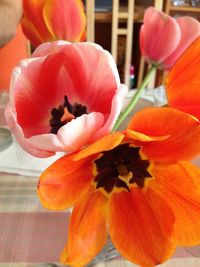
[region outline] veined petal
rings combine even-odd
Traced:
[[[166,201],[173,211],[175,216],[175,230],[174,241],[179,245],[196,245],[200,243],[200,172],[199,168],[188,162],[180,162],[178,163],[165,165],[165,164],[156,163],[152,172],[156,178],[156,180],[150,184],[152,190],[155,190],[164,196]]]
[[[168,135],[172,137],[177,135],[177,133],[180,133],[186,129],[190,128],[199,124],[198,120],[189,115],[179,111],[172,108],[156,107],[151,108],[146,108],[143,110],[136,113],[132,118],[127,128],[144,134],[153,137],[165,136]]]
[[[113,58],[110,53],[102,49],[99,45],[92,43],[85,42],[81,42],[68,46],[62,50],[63,55],[62,55],[65,59],[64,64],[68,77],[66,76],[67,81],[70,85],[68,87],[68,93],[69,101],[74,102],[74,101],[79,102],[85,103],[90,111],[98,111],[109,115],[111,108],[112,100],[117,91],[120,87],[120,81],[116,65]],[[85,60],[87,58],[91,59],[89,61]]]
[[[200,118],[199,110],[200,100],[200,96],[199,92],[200,84],[199,74],[200,64],[200,36],[186,51],[177,62],[172,69],[168,77],[166,86],[167,94],[168,101],[170,106],[182,110]]]
[[[92,172],[93,167],[91,162],[91,158],[82,160],[75,162],[73,160],[74,154],[70,154],[59,159],[46,169],[46,171],[41,175],[38,187],[38,193],[40,200],[44,207],[55,210],[66,209],[70,207],[80,199],[87,191],[90,183],[93,177]]]
[[[123,134],[119,132],[116,132],[112,134],[109,134],[96,141],[96,142],[86,147],[79,152],[75,155],[74,160],[79,160],[95,154],[99,153],[103,151],[107,151],[112,149],[119,145],[122,141],[124,137],[124,135]]]
[[[21,74],[11,88],[14,92],[15,104],[18,122],[23,129],[25,136],[29,137],[33,135],[50,132],[50,128],[49,121],[51,117],[51,111],[53,107],[57,108],[60,104],[64,102],[64,89],[59,82],[60,79],[62,79],[62,74],[58,76],[62,66],[61,62],[63,59],[59,53],[54,54],[50,55],[46,58],[39,58],[28,64],[26,67],[22,68]]]
[[[49,31],[55,38],[60,39],[71,41],[80,41],[86,26],[86,19],[84,11],[84,7],[81,0],[67,0],[69,1],[63,0],[58,1],[50,0],[46,0],[43,11],[43,17],[47,27]]]
[[[177,60],[183,53],[190,44],[199,36],[200,36],[200,24],[198,21],[191,17],[189,17],[183,16],[185,17],[180,17],[176,19],[176,21],[178,24],[180,28],[181,34],[181,38],[179,43],[176,49],[175,50],[163,63],[165,65],[165,69],[170,69],[174,64]]]
[[[126,94],[128,90],[126,86],[123,84],[121,84],[119,88],[116,93],[116,94],[113,98],[112,102],[111,111],[108,118],[108,116],[105,116],[105,120],[106,118],[107,120],[103,127],[96,132],[91,141],[91,142],[95,141],[100,137],[105,135],[111,131],[118,117],[119,116],[123,106],[123,101]]]
[[[200,153],[200,125],[199,121],[195,118],[185,113],[169,108],[149,108],[137,113],[132,119],[128,127],[131,129],[153,137],[169,135],[170,137],[165,140],[146,142],[143,143],[142,151],[150,158],[156,160],[168,161],[175,160],[186,160],[191,159]]]
[[[145,193],[141,190],[135,190],[130,193],[123,191],[119,193],[113,194],[110,205],[109,220],[109,228],[112,241],[121,254],[129,260],[144,267],[148,267],[156,265],[166,260],[171,256],[175,249],[175,244],[169,241],[172,236],[173,224],[173,215],[168,206],[162,198],[152,190],[149,194],[148,198],[145,197]]]
[[[35,27],[36,30],[40,32],[39,34],[43,37],[43,41],[52,40],[52,37],[46,26],[42,16],[42,11],[45,4],[46,0],[39,0],[41,1],[35,0],[23,0],[23,7],[24,17],[32,23]],[[23,19],[22,21],[22,29],[23,27]],[[28,29],[26,26],[26,33]],[[38,41],[37,43],[33,45],[38,45]],[[34,41],[34,39],[32,40],[31,38],[31,41]]]
[[[94,192],[92,189],[90,193],[89,191],[86,196],[77,203],[73,210],[69,226],[68,242],[62,254],[61,258],[61,262],[65,264],[69,264],[72,266],[84,266],[92,260],[101,250],[105,244],[107,237],[106,222],[107,204],[107,200],[104,196],[100,191]]]
[[[25,17],[23,17],[21,23],[23,31],[26,37],[30,40],[31,40],[32,45],[33,44],[37,47],[39,45],[43,42],[43,36],[38,31],[36,27],[32,22],[32,21],[29,20]],[[49,40],[50,42],[50,39]]]
[[[70,122],[61,127],[58,132],[57,135],[65,150],[66,151],[71,152],[79,149],[85,145],[85,144],[89,143],[93,136],[102,126],[104,122],[103,114],[95,112],[91,112],[93,113],[83,115],[74,119]]]
[[[160,63],[170,55],[176,48],[180,42],[181,34],[179,27],[175,19],[157,10],[150,6],[146,11],[144,15],[144,26],[142,29],[142,35],[140,45],[141,43],[142,47],[141,51],[144,53],[143,56],[155,63]],[[153,38],[152,36],[153,33]],[[169,38],[170,35],[170,40]]]

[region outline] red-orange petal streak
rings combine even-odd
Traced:
[[[173,214],[162,198],[152,191],[149,194],[146,198],[142,190],[134,189],[131,194],[124,191],[114,194],[111,200],[109,218],[109,226],[111,238],[114,244],[121,254],[130,261],[131,261],[144,267],[149,267],[160,263],[168,259],[172,254],[175,249],[175,245],[171,242],[169,240],[172,234],[173,226]]]
[[[61,0],[57,1],[51,0],[47,0],[44,7],[43,12],[43,16],[47,27],[52,35],[59,39],[62,39],[70,41],[80,41],[83,34],[85,30],[86,22],[86,18],[85,16],[83,4],[81,0]]]
[[[71,266],[84,266],[88,263],[98,254],[105,244],[107,237],[106,222],[107,204],[107,200],[104,196],[100,191],[94,192],[92,189],[74,208],[71,218],[69,226],[68,243],[65,248],[61,256],[61,262],[65,264],[69,264]]]
[[[175,216],[176,223],[175,224],[175,233],[174,238],[175,242],[179,245],[196,245],[200,243],[200,169],[188,162],[178,162],[180,163],[167,165],[163,164],[155,164],[154,170],[152,171],[156,178],[156,181],[151,183],[152,188],[164,196],[166,201],[173,211]]]
[[[40,36],[42,33],[43,41],[52,40],[52,37],[46,26],[42,16],[43,10],[46,0],[39,0],[41,1],[35,0],[23,0],[23,5],[24,17],[31,22],[40,33]],[[22,26],[23,28],[23,24],[22,22]],[[31,29],[30,30],[31,32]]]
[[[177,108],[198,117],[200,120],[200,111],[199,107],[200,103],[200,96],[199,92],[200,84],[199,72],[200,66],[200,36],[186,51],[177,62],[172,69],[167,79],[166,89],[168,101],[170,106]]]
[[[32,43],[36,46],[41,45],[39,44],[43,43],[43,35],[42,37],[39,31],[38,33],[38,31],[34,24],[29,20],[25,17],[24,16],[21,22],[23,30],[24,33],[29,40],[31,40]]]
[[[73,154],[62,157],[59,159],[46,169],[46,171],[41,175],[38,187],[38,191],[39,197],[44,207],[55,210],[64,209],[69,208],[83,196],[88,189],[88,187],[93,177],[92,172],[92,167],[91,158],[88,158],[88,160],[81,160],[77,162],[73,162]]]

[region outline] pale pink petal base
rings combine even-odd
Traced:
[[[47,42],[42,44],[36,48],[32,54],[32,57],[42,57],[47,56],[52,53],[58,52],[65,46],[70,44],[71,43],[64,40],[57,40],[59,41],[51,42]]]
[[[63,145],[65,151],[71,152],[78,149],[87,144],[88,144],[95,134],[98,129],[101,128],[104,122],[104,118],[102,114],[100,113],[93,112],[89,114],[85,114],[75,119],[68,123],[64,126],[60,128],[57,134],[58,138]]]

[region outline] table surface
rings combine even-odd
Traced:
[[[41,206],[36,193],[36,189],[38,178],[2,173],[0,173],[0,257],[0,267],[26,267],[43,267],[42,263],[53,262],[58,262],[59,256],[66,241],[67,231],[67,227],[69,216],[69,212],[53,212],[45,209]],[[184,248],[178,248],[173,258],[164,263],[160,267],[200,267],[200,259],[198,255],[200,256],[200,247],[195,247],[193,252],[193,255]],[[106,262],[101,262],[95,265],[97,267],[132,267],[136,265],[122,259],[117,259],[117,260]]]

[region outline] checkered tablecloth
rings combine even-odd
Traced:
[[[38,178],[34,177],[0,173],[0,267],[46,267],[45,263],[54,263],[58,264],[60,252],[62,251],[67,238],[67,230],[70,213],[61,211],[57,212],[50,211],[42,207],[38,199],[36,191]],[[161,267],[200,267],[200,247],[196,247],[193,251],[193,254],[184,248],[181,248],[177,250],[173,258],[160,266]],[[106,262],[101,262],[93,266],[97,267],[134,267],[135,265],[118,258],[117,260]]]
[[[60,252],[61,252],[66,241],[69,213],[67,212],[54,212],[44,209],[39,202],[36,191],[37,182],[37,178],[22,176],[12,175],[0,173],[0,262],[2,267],[10,266],[38,266],[39,263],[54,262],[58,261]]]

